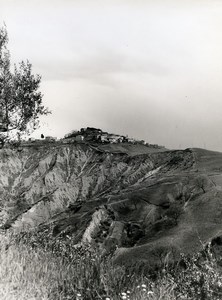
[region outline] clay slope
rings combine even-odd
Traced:
[[[171,255],[175,256],[180,252],[187,252],[199,250],[203,244],[221,235],[222,227],[222,177],[221,173],[222,163],[222,154],[199,149],[189,149],[182,151],[168,151],[144,153],[144,149],[138,154],[138,149],[130,156],[122,150],[111,148],[105,151],[83,144],[71,144],[61,145],[54,143],[49,147],[44,145],[36,147],[22,148],[18,150],[4,149],[0,150],[0,162],[1,228],[16,231],[50,227],[54,236],[61,235],[68,235],[77,243],[89,243],[100,248],[103,253],[114,253],[116,263],[134,263],[138,261],[158,262]]]

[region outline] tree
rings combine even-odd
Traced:
[[[28,135],[34,131],[39,125],[39,117],[42,115],[46,115],[50,113],[48,109],[43,106],[42,101],[43,96],[39,90],[39,86],[42,78],[38,75],[32,75],[32,66],[29,61],[23,62],[25,61],[20,62],[18,66],[14,65],[14,70],[12,71],[10,60],[10,51],[7,49],[8,37],[6,26],[0,28],[0,131],[5,133],[0,135],[1,141],[9,140],[15,137],[19,138],[24,135]]]
[[[196,176],[195,183],[198,189],[201,189],[203,193],[206,193],[207,189],[209,186],[209,180],[207,176],[208,175],[202,175],[200,174],[197,178]]]

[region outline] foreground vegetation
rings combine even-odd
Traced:
[[[152,300],[199,299],[222,299],[222,275],[219,264],[209,249],[202,254],[191,258],[186,258],[182,256],[180,263],[172,267],[166,264],[160,271],[150,271],[134,270],[113,265],[109,257],[103,257],[99,256],[97,251],[86,247],[72,245],[72,239],[66,235],[66,239],[50,239],[40,234],[26,234],[22,236],[1,236],[0,265],[0,300],[37,300],[93,299],[116,300],[120,299],[143,300],[154,299]]]

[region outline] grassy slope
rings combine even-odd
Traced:
[[[160,290],[157,286],[153,284],[144,276],[135,276],[135,274],[127,272],[124,268],[113,266],[109,259],[103,261],[97,254],[85,249],[83,252],[75,250],[66,252],[65,244],[61,246],[58,253],[47,251],[45,249],[36,247],[37,242],[34,247],[29,244],[15,243],[10,239],[10,245],[7,249],[8,241],[2,239],[1,243],[0,260],[0,300],[50,300],[87,299],[91,300],[102,299],[124,299],[124,293],[128,292],[129,297],[126,299],[150,299],[147,293],[149,292],[153,295],[152,299],[173,299],[174,291],[165,289],[164,282]],[[135,288],[139,285],[146,284],[146,287]],[[152,292],[149,291],[152,287]]]
[[[98,145],[98,149],[109,152],[116,153],[125,153],[131,156],[143,154],[149,154],[154,153],[167,151],[167,149],[165,148],[156,148],[147,146],[140,144],[121,143],[117,143],[119,144],[112,144],[102,145]]]
[[[218,179],[219,171],[222,166],[222,153],[212,152],[200,149],[186,151],[168,151],[164,153],[154,153],[150,155],[138,155],[130,158],[118,155],[94,154],[96,168],[92,169],[91,165],[91,152],[87,158],[88,166],[84,163],[82,169],[84,169],[87,176],[92,174],[103,175],[98,166],[102,165],[106,180],[103,181],[108,183],[107,187],[112,188],[119,184],[119,188],[113,194],[109,191],[106,196],[101,196],[104,188],[103,183],[97,197],[92,201],[85,201],[78,212],[65,215],[59,224],[61,230],[71,226],[74,236],[79,233],[80,238],[97,206],[108,203],[118,215],[116,221],[141,223],[145,230],[145,236],[132,248],[120,248],[117,252],[117,261],[130,263],[142,260],[146,260],[150,262],[155,262],[155,256],[161,261],[163,254],[167,254],[172,249],[178,253],[198,249],[203,244],[221,233],[222,210],[221,203],[222,196],[221,192],[222,182]],[[58,149],[58,164],[54,166],[54,171],[56,180],[66,174],[67,166],[63,151],[71,152],[64,145]],[[69,148],[74,151],[72,156],[67,156],[70,161],[70,169],[82,161],[81,155],[87,152],[87,145],[75,146]],[[164,223],[169,209],[161,207],[167,204],[171,208],[175,203],[182,210],[173,226]],[[33,173],[34,166],[34,157],[32,155],[31,159],[27,160],[27,172]],[[196,185],[196,177],[204,175],[204,191]],[[194,194],[190,199],[180,199],[180,187],[189,194]],[[46,159],[41,165],[43,169],[49,167],[52,160]],[[49,180],[44,182],[54,185],[53,177],[49,169]],[[152,168],[159,169],[157,173],[146,177]],[[61,189],[65,186],[66,182],[61,180],[57,182]],[[42,177],[38,176],[39,187],[42,188]],[[76,182],[75,177],[68,187],[72,187]],[[64,190],[62,196],[68,196],[67,190]],[[192,153],[196,159],[193,166]],[[32,199],[32,194],[28,194],[27,199]],[[81,227],[80,232],[76,232],[76,227]],[[58,175],[64,168],[64,174]],[[113,175],[114,182],[109,181]],[[217,176],[217,183],[213,182]],[[34,217],[31,212],[29,218]],[[76,176],[79,174],[76,167]],[[73,195],[73,190],[68,194]],[[45,212],[46,208],[42,203]],[[123,169],[123,159],[125,164]],[[154,219],[153,224],[150,219]],[[119,145],[111,145],[115,147]]]
[[[192,190],[193,196],[190,200],[184,203],[183,201],[178,204],[182,210],[177,220],[177,225],[169,229],[163,226],[160,230],[154,231],[153,237],[150,237],[150,233],[142,239],[138,245],[132,248],[121,248],[116,251],[116,263],[130,264],[139,261],[146,261],[151,264],[161,262],[165,256],[171,253],[173,257],[178,257],[180,252],[186,253],[195,252],[202,248],[202,245],[207,243],[216,237],[222,235],[222,178],[219,172],[222,168],[222,153],[198,149],[192,149],[195,158],[195,162],[193,169],[189,169],[189,172],[178,169],[171,173],[171,177],[162,175],[160,182],[150,188],[144,189],[141,193],[140,198],[151,203],[158,204],[163,203],[166,196],[170,194],[175,197],[175,184],[182,184],[185,188],[189,187],[189,194]],[[204,192],[201,187],[203,183]]]
[[[59,256],[55,256],[50,252],[43,249],[21,244],[14,244],[6,250],[5,246],[9,241],[1,241],[0,260],[0,299],[4,300],[59,299],[110,299],[117,300],[122,299],[141,300],[152,299],[156,300],[193,299],[221,299],[221,291],[222,279],[219,270],[212,260],[196,265],[195,260],[188,266],[188,270],[172,277],[169,272],[161,277],[158,282],[152,282],[146,275],[136,276],[135,273],[130,273],[122,267],[114,266],[109,260],[102,260],[97,254],[89,255],[85,252],[81,254],[71,253],[71,260],[66,260],[67,254],[64,250],[64,244],[59,249]],[[173,188],[172,182],[185,182],[184,178],[189,175],[189,187],[193,184],[196,174],[207,175],[206,192],[197,189],[195,197],[183,206],[183,211],[178,220],[178,225],[167,231],[160,231],[152,241],[148,241],[131,249],[123,248],[119,249],[119,259],[134,262],[148,259],[152,261],[157,259],[162,263],[167,263],[171,258],[163,251],[165,246],[172,246],[176,251],[184,250],[201,249],[203,244],[222,233],[222,196],[221,189],[222,183],[218,178],[222,165],[222,154],[198,149],[193,149],[196,159],[195,169],[182,172],[175,167],[175,171],[170,173],[170,177],[162,178],[153,189],[142,189],[137,195],[143,204],[147,201],[157,204],[164,200],[164,195],[177,193]],[[138,209],[129,216],[136,219],[142,218],[138,211],[144,211],[145,205],[138,205]],[[131,296],[125,298],[125,293],[129,290]],[[142,284],[147,285],[142,288]],[[210,182],[209,178],[214,182]]]
[[[217,267],[217,262],[210,251],[205,252],[205,256],[189,258],[181,258],[186,267],[182,269],[178,268],[169,268],[166,260],[162,267],[162,272],[156,274],[155,278],[146,272],[139,274],[133,270],[125,269],[121,267],[114,266],[109,258],[101,258],[96,252],[92,252],[88,248],[75,250],[71,247],[58,241],[55,247],[50,250],[46,247],[40,247],[39,241],[30,235],[28,239],[16,243],[12,238],[6,239],[1,238],[0,265],[0,300],[72,300],[76,299],[91,300],[103,299],[110,300],[119,300],[123,299],[134,300],[168,300],[185,299],[190,300],[209,299],[213,300],[220,299],[222,282],[222,275],[220,271]],[[8,243],[12,244],[7,248]]]

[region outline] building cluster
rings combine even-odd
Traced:
[[[105,144],[127,143],[131,143],[134,144],[138,143],[143,144],[147,144],[142,139],[142,141],[131,138],[127,136],[119,135],[115,134],[111,134],[107,132],[103,132],[101,129],[90,127],[86,127],[88,128],[81,128],[80,131],[74,130],[64,136],[64,142],[67,140],[71,140],[79,142],[84,141],[89,142],[93,142]]]
[[[161,146],[146,143],[144,140],[137,140],[133,138],[129,138],[128,136],[113,134],[107,133],[109,132],[104,132],[100,129],[91,127],[86,127],[88,128],[82,128],[79,130],[74,130],[67,134],[61,139],[57,139],[56,137],[48,136],[45,137],[42,133],[41,135],[41,139],[29,138],[29,140],[27,141],[22,142],[22,144],[37,143],[47,143],[56,142],[64,144],[75,143],[75,142],[80,143],[85,143],[90,142],[88,143],[107,144],[127,143],[134,144],[140,144],[148,146],[154,148],[161,148]]]
[[[119,143],[123,142],[125,137],[123,136],[118,135],[114,134],[110,134],[106,132],[104,132],[100,129],[95,128],[91,127],[86,127],[88,128],[81,128],[80,131],[76,131],[76,130],[69,133],[64,136],[64,139],[71,139],[75,141],[98,142],[96,143]]]

